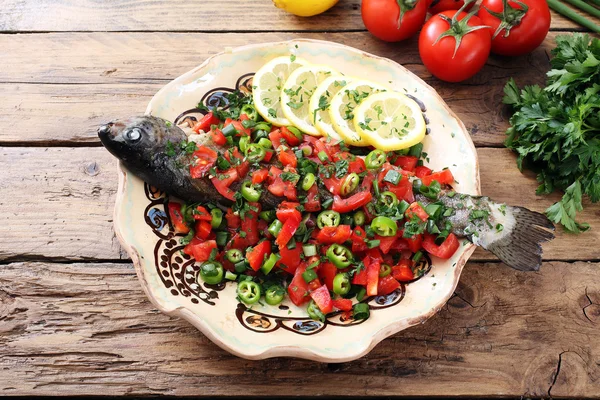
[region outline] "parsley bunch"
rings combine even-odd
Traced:
[[[512,79],[506,84],[503,102],[513,107],[514,113],[510,119],[511,126],[507,132],[506,146],[518,153],[517,165],[521,170],[526,166],[536,171],[540,185],[537,189],[537,194],[547,194],[557,190],[565,191],[562,199],[547,209],[545,214],[556,223],[561,223],[567,231],[578,233],[589,229],[589,225],[575,221],[577,212],[582,210],[582,198],[585,194],[593,202],[600,201],[600,40],[581,33],[556,37],[557,46],[553,51],[552,68],[547,74],[547,87],[527,86],[520,90]]]

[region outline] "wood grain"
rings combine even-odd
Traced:
[[[7,395],[158,395],[273,395],[274,391],[279,395],[401,395],[550,397],[558,396],[599,398],[600,342],[596,340],[600,322],[600,263],[544,263],[540,273],[516,272],[496,263],[467,265],[455,294],[441,312],[422,325],[410,328],[383,341],[368,355],[354,362],[327,364],[284,358],[256,361],[241,360],[220,349],[186,322],[160,314],[146,299],[130,264],[69,264],[17,263],[4,265],[0,270],[0,368],[11,373],[0,373],[0,393]]]
[[[183,0],[169,3],[167,8],[161,0],[115,0],[108,2],[99,2],[90,0],[5,0],[0,11],[0,30],[13,32],[86,31],[190,31],[215,32],[234,31],[239,32],[260,31],[353,31],[365,29],[361,16],[359,0],[342,0],[334,7],[323,14],[309,18],[298,17],[275,8],[271,1],[235,0],[204,1],[200,4],[193,0]],[[552,30],[584,30],[580,26],[556,13],[552,12]]]
[[[519,84],[543,83],[546,72],[549,68],[548,55],[557,34],[551,33],[542,46],[530,55],[516,58],[491,57],[481,73],[460,85],[442,82],[431,76],[422,65],[418,54],[416,40],[398,44],[384,43],[365,33],[324,34],[264,33],[251,35],[223,34],[129,33],[66,33],[58,34],[0,35],[0,57],[5,65],[0,71],[0,89],[4,95],[0,106],[0,121],[4,128],[0,132],[0,143],[9,144],[13,143],[43,145],[98,143],[96,132],[98,126],[110,120],[144,112],[147,102],[164,84],[201,63],[208,57],[229,47],[304,37],[329,40],[349,45],[397,61],[422,78],[435,88],[466,125],[477,146],[500,146],[505,138],[507,111],[501,104],[504,84],[511,77],[516,77]],[[32,53],[37,55],[37,63],[29,62]]]
[[[116,160],[103,148],[0,148],[0,187],[3,193],[10,193],[0,199],[0,215],[5,216],[5,223],[0,226],[0,260],[15,260],[48,258],[54,260],[72,260],[91,259],[110,260],[126,258],[116,240],[112,228],[112,213],[117,187]],[[497,200],[527,207],[541,212],[558,199],[558,195],[542,197],[534,195],[536,184],[533,176],[520,174],[515,165],[514,157],[507,149],[478,149],[480,161],[482,189],[483,193]],[[600,240],[600,205],[586,205],[580,219],[590,222],[593,229],[589,232],[578,236],[566,234],[558,230],[557,239],[545,245],[544,257],[548,260],[598,260],[597,244]],[[473,259],[486,260],[495,258],[487,252],[478,251]]]

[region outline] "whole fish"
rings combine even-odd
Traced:
[[[189,165],[192,156],[173,144],[187,142],[188,138],[183,130],[167,121],[153,116],[141,116],[109,123],[100,127],[98,134],[103,145],[132,173],[148,183],[185,201],[198,202],[209,202],[223,206],[230,206],[233,202],[220,194],[208,178],[194,179],[185,165]],[[459,237],[464,237],[473,243],[491,252],[510,267],[523,271],[537,270],[541,267],[542,255],[541,243],[554,239],[554,226],[543,214],[526,209],[495,202],[486,197],[461,194],[450,191],[442,190],[436,200],[431,200],[419,194],[415,198],[426,205],[432,201],[441,201],[445,208],[452,209],[452,214],[442,218],[438,223],[443,225],[449,222],[452,232]],[[259,201],[264,209],[274,209],[283,199],[263,190]],[[320,187],[319,194],[322,201],[332,196],[326,189]],[[231,187],[234,191],[238,190],[240,183],[236,181]]]

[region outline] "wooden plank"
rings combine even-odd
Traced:
[[[331,40],[387,57],[402,64],[432,85],[465,123],[477,146],[501,146],[505,136],[507,114],[501,104],[505,82],[515,76],[520,84],[543,83],[549,65],[546,53],[552,48],[555,34],[551,34],[542,47],[529,56],[516,58],[492,57],[481,73],[462,84],[445,83],[433,78],[421,64],[417,49],[416,39],[398,45],[380,42],[366,33],[311,34],[273,33],[247,35],[233,34],[111,33],[68,33],[60,34],[0,35],[0,57],[5,62],[0,74],[0,86],[4,98],[0,105],[0,122],[4,128],[0,132],[0,143],[28,143],[41,145],[74,142],[79,143],[98,143],[96,129],[102,123],[115,118],[143,112],[148,101],[166,82],[193,68],[210,56],[229,46],[284,40],[301,37]],[[37,54],[37,63],[29,62],[31,54]],[[34,127],[24,134],[22,128],[26,126]]]
[[[496,263],[486,264],[468,263],[455,295],[439,313],[423,325],[412,327],[385,340],[368,355],[353,362],[330,364],[283,358],[246,362],[223,351],[187,323],[161,314],[146,300],[131,266],[127,264],[67,264],[17,263],[5,265],[0,269],[0,392],[6,395],[135,395],[257,395],[360,395],[448,396],[599,397],[597,382],[600,372],[600,342],[594,340],[600,327],[600,263],[544,263],[540,273],[516,272]]]
[[[0,203],[0,215],[5,216],[5,223],[0,226],[0,260],[15,260],[47,258],[65,260],[97,259],[106,260],[126,258],[115,239],[112,227],[112,213],[117,185],[115,159],[102,148],[0,148],[0,187],[5,195]],[[508,150],[481,148],[480,153],[482,192],[497,200],[527,207],[541,212],[558,199],[559,195],[545,197],[535,196],[536,181],[532,176],[520,174],[516,167],[513,156]],[[597,216],[600,212],[600,205],[587,205],[581,215],[581,220],[590,222],[593,229],[589,232],[578,236],[565,234],[559,229],[557,233],[557,239],[545,245],[544,257],[548,260],[598,260],[597,244],[600,240],[600,227]],[[480,251],[473,257],[480,260],[493,259],[491,254]]]
[[[352,31],[365,29],[361,16],[359,0],[342,0],[326,13],[310,18],[297,17],[274,7],[270,1],[236,0],[206,1],[199,5],[195,0],[185,0],[169,3],[167,8],[161,0],[120,0],[108,2],[96,2],[92,0],[5,0],[0,11],[0,31],[20,32],[79,31],[197,31],[214,32],[235,31],[239,32],[256,31]],[[583,29],[571,21],[553,12],[552,29],[557,30]]]

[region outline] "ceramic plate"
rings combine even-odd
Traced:
[[[310,320],[305,309],[296,307],[288,301],[279,306],[258,305],[248,308],[236,301],[235,283],[212,285],[198,284],[195,279],[199,266],[181,251],[180,238],[171,231],[165,206],[169,196],[146,184],[119,165],[119,186],[115,212],[115,230],[121,242],[132,258],[142,286],[152,303],[163,312],[186,319],[220,347],[243,358],[256,359],[280,356],[298,357],[326,362],[339,362],[353,360],[364,355],[384,338],[416,324],[423,323],[441,308],[453,293],[465,263],[475,247],[464,239],[455,255],[449,260],[432,259],[424,261],[422,277],[389,295],[363,299],[370,305],[371,315],[367,320],[355,321],[335,312],[328,315],[324,323]],[[461,193],[480,194],[478,166],[475,148],[464,126],[433,89],[399,64],[349,47],[324,41],[296,40],[285,42],[246,46],[215,55],[198,67],[169,83],[153,97],[146,112],[178,123],[187,115],[197,114],[196,105],[200,102],[210,105],[222,104],[227,94],[235,90],[251,91],[252,75],[267,61],[278,56],[294,54],[314,63],[330,65],[348,76],[365,77],[412,96],[422,104],[429,132],[424,141],[424,150],[430,155],[426,165],[434,169],[450,167],[457,181],[455,189]]]

